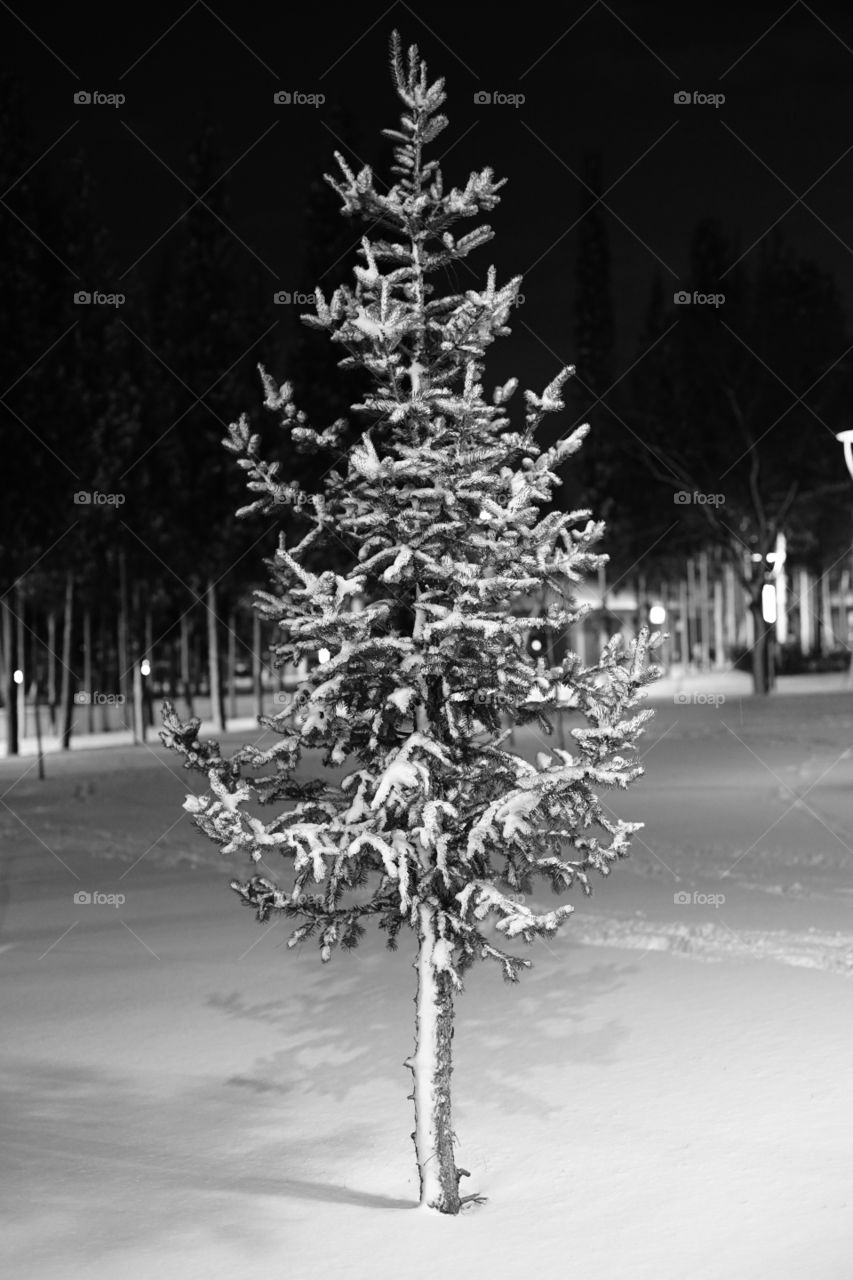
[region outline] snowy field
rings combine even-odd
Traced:
[[[489,1198],[453,1220],[417,1211],[410,1075],[401,1065],[413,1046],[413,950],[389,954],[373,933],[358,952],[321,967],[315,946],[288,952],[285,924],[261,927],[226,885],[237,868],[194,831],[180,804],[202,782],[162,749],[121,747],[48,758],[48,781],[38,782],[33,759],[0,762],[3,879],[0,888],[4,1217],[0,1271],[11,1280],[251,1280],[261,1275],[385,1280],[552,1275],[595,1280],[851,1280],[853,1258],[853,693],[705,705],[662,703],[644,741],[647,777],[611,802],[621,817],[647,822],[630,859],[579,908],[559,938],[528,952],[536,965],[517,988],[505,987],[494,964],[474,970],[458,1003],[454,1108],[463,1185]],[[78,893],[124,896],[124,902],[74,902]],[[531,758],[544,744],[527,733],[516,746]]]

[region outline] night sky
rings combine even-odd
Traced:
[[[358,155],[386,177],[390,146],[378,132],[397,123],[397,106],[387,69],[388,34],[397,25],[405,42],[418,41],[433,74],[446,76],[451,126],[440,141],[446,180],[462,183],[471,169],[488,164],[509,180],[493,222],[498,238],[471,261],[480,272],[494,259],[503,275],[523,273],[525,304],[506,355],[507,370],[538,383],[572,355],[571,301],[583,152],[601,153],[612,250],[619,367],[634,359],[653,274],[659,269],[668,293],[684,276],[691,233],[699,219],[718,216],[749,253],[777,222],[794,247],[834,273],[849,305],[853,291],[853,182],[853,15],[841,5],[655,5],[594,3],[563,9],[532,3],[508,12],[473,4],[379,5],[254,6],[198,1],[190,5],[1,8],[3,65],[20,79],[42,165],[60,168],[82,147],[94,176],[97,204],[120,279],[85,283],[129,297],[123,316],[131,322],[134,288],[155,267],[172,225],[187,208],[187,152],[204,127],[211,126],[222,155],[234,234],[241,243],[248,273],[269,283],[270,314],[258,317],[258,333],[278,318],[271,299],[276,289],[311,290],[297,247],[309,184],[331,168],[339,119],[348,118]],[[80,91],[126,95],[122,106],[74,104]],[[326,96],[322,106],[273,103],[279,90]],[[678,91],[726,96],[723,105],[673,103]],[[474,103],[477,92],[525,96],[523,105]],[[3,197],[14,210],[14,188]]]

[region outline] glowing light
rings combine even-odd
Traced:
[[[331,655],[329,650],[325,647],[318,650],[318,657],[320,664],[324,664],[329,661]]]
[[[533,639],[530,646],[533,652],[539,652],[542,648],[542,642],[537,639]]]
[[[143,659],[140,668],[142,676],[146,677],[150,675],[151,667],[150,661],[147,659]]]
[[[649,620],[651,624],[656,626],[663,625],[666,619],[666,610],[664,606],[660,605],[653,605],[649,611]]]
[[[24,675],[22,669],[16,669],[13,674],[13,679],[15,684],[20,685],[24,682]]]

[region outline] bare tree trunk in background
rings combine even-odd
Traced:
[[[707,671],[710,667],[711,636],[712,632],[711,615],[711,596],[709,588],[709,576],[708,553],[703,550],[698,559],[698,569],[701,623],[701,653],[702,665]]]
[[[759,696],[766,696],[771,692],[774,682],[773,626],[764,622],[761,595],[751,598],[749,605],[753,623],[752,667],[753,693]]]
[[[61,748],[67,751],[70,747],[74,704],[73,699],[74,691],[71,666],[73,658],[74,587],[73,572],[69,570],[66,576],[65,596],[63,616],[61,693],[62,728],[61,735]]]
[[[682,579],[679,584],[679,610],[680,620],[679,645],[680,660],[685,669],[689,660],[689,655],[691,639],[688,591],[686,579]]]
[[[146,736],[146,726],[144,713],[141,665],[141,659],[138,655],[134,658],[132,674],[133,710],[132,718],[134,742],[144,743]]]
[[[726,665],[724,631],[723,604],[723,581],[718,577],[713,583],[713,623],[714,645],[714,666],[716,670],[723,670]]]
[[[144,653],[150,664],[149,676],[143,679],[144,712],[146,724],[153,729],[154,722],[152,684],[154,677],[153,639],[153,619],[151,609],[146,607],[144,625]]]
[[[88,606],[83,611],[83,685],[89,696],[89,701],[87,707],[87,732],[91,735],[94,731],[94,720],[95,710],[93,696],[95,691],[93,687],[92,638],[91,612]]]
[[[698,622],[696,606],[696,577],[694,558],[690,556],[687,560],[687,576],[686,580],[687,606],[687,652],[686,656],[688,663],[692,666],[694,659],[694,650],[698,644],[697,629],[694,620]]]
[[[226,727],[222,697],[222,688],[220,674],[219,640],[216,611],[216,590],[214,581],[210,580],[207,585],[206,599],[208,641],[208,656],[211,717],[217,729],[224,732]]]
[[[30,689],[33,706],[34,725],[37,749],[38,775],[39,780],[45,780],[45,774],[43,744],[41,726],[40,703],[40,694],[38,680],[33,680]]]
[[[16,666],[16,635],[13,613],[13,605],[9,601],[9,594],[15,602],[14,586],[0,601],[0,611],[2,611],[2,628],[4,704],[6,723],[6,756],[15,756],[19,754],[18,709],[14,673]]]
[[[112,664],[108,657],[109,651],[108,647],[106,619],[106,609],[100,608],[98,619],[98,658],[98,679],[103,686],[105,692],[115,691],[112,679]],[[102,700],[100,710],[100,723],[101,731],[105,732],[111,728],[110,719],[110,704]]]
[[[726,564],[723,569],[724,601],[724,630],[725,644],[733,651],[737,648],[738,640],[738,635],[736,601],[736,579],[734,567],[730,564]]]
[[[252,619],[252,678],[254,701],[254,714],[259,718],[263,713],[263,694],[261,649],[262,641],[261,620],[257,610],[253,610]]]
[[[829,576],[828,570],[820,576],[819,591],[820,608],[819,615],[820,649],[821,656],[831,652],[835,644],[832,616]]]
[[[56,724],[57,700],[56,667],[56,649],[57,637],[56,614],[52,606],[47,616],[47,700],[49,711],[49,719],[51,730],[55,732]]]
[[[139,634],[140,604],[140,590],[138,582],[134,582],[131,603],[131,611],[129,616],[130,636],[128,648],[131,667],[132,699],[132,729],[134,742],[145,743],[145,729],[141,665],[143,654],[143,641]]]
[[[182,693],[187,706],[188,715],[191,719],[194,715],[193,689],[191,674],[190,647],[190,635],[191,621],[188,614],[184,614],[180,621],[180,657]]]
[[[130,681],[130,668],[128,608],[128,592],[126,558],[122,547],[119,551],[119,602],[117,636],[118,682],[117,695],[121,697],[126,721],[130,720],[132,709],[130,705],[131,692]]]
[[[236,656],[236,613],[232,610],[229,615],[228,626],[227,658],[228,678],[228,714],[232,720],[237,719]]]
[[[18,731],[21,739],[26,737],[27,728],[26,705],[26,687],[25,680],[28,673],[26,657],[26,638],[24,621],[25,601],[23,586],[24,580],[22,577],[17,584],[16,594],[17,668],[21,670],[23,678],[16,686]]]

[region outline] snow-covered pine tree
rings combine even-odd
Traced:
[[[281,736],[269,750],[247,745],[226,759],[215,741],[198,741],[199,720],[181,723],[168,703],[162,740],[209,777],[209,793],[185,801],[198,827],[228,854],[242,854],[266,871],[231,885],[263,922],[278,912],[297,923],[289,946],[315,936],[324,962],[336,947],[354,948],[373,916],[393,947],[405,925],[417,932],[416,1050],[405,1065],[413,1071],[420,1205],[452,1215],[472,1196],[460,1196],[449,1100],[454,1004],[465,971],[479,958],[494,959],[511,982],[530,961],[508,951],[502,942],[553,934],[574,910],[568,903],[539,913],[522,900],[541,879],[560,895],[576,884],[589,894],[591,871],[607,876],[640,825],[611,817],[597,794],[606,787],[624,788],[643,771],[631,754],[650,710],[635,711],[641,687],[654,677],[646,632],[626,648],[616,638],[590,668],[573,655],[546,672],[528,658],[524,635],[532,627],[563,631],[582,615],[580,607],[551,608],[545,619],[514,616],[510,606],[558,573],[575,582],[602,559],[590,549],[603,530],[587,511],[539,513],[559,481],[556,468],[582,445],[586,426],[543,451],[533,438],[544,416],[560,410],[565,368],[541,395],[526,391],[522,426],[513,429],[507,406],[517,386],[511,378],[486,398],[482,382],[485,351],[505,333],[521,277],[499,286],[492,267],[482,290],[441,292],[442,272],[491,238],[487,225],[455,238],[454,224],[496,207],[500,185],[488,167],[449,191],[427,149],[445,128],[443,80],[431,83],[415,45],[404,62],[396,32],[392,38],[392,76],[404,108],[400,129],[385,131],[394,141],[394,186],[381,193],[369,167],[355,175],[339,154],[340,177],[330,178],[345,212],[381,229],[374,239],[364,235],[353,287],[340,287],[305,320],[346,348],[341,366],[366,369],[374,390],[354,409],[372,422],[347,455],[345,473],[329,470],[322,491],[303,505],[311,526],[297,546],[280,545],[272,567],[275,591],[258,594],[258,609],[282,630],[277,662],[309,657],[315,664],[293,704],[259,722]],[[238,514],[275,512],[295,495],[265,458],[244,414],[226,441],[258,497]],[[560,685],[567,687],[574,716],[573,749],[539,753],[533,765],[504,747],[512,725],[533,722],[550,735]],[[293,402],[291,387],[262,372],[266,403],[295,447],[335,451],[341,422],[315,433]],[[352,766],[339,783],[293,776],[305,748],[324,748],[323,766]],[[307,571],[304,561],[330,538],[348,550],[347,573]],[[275,854],[285,858],[281,882],[265,861]]]

